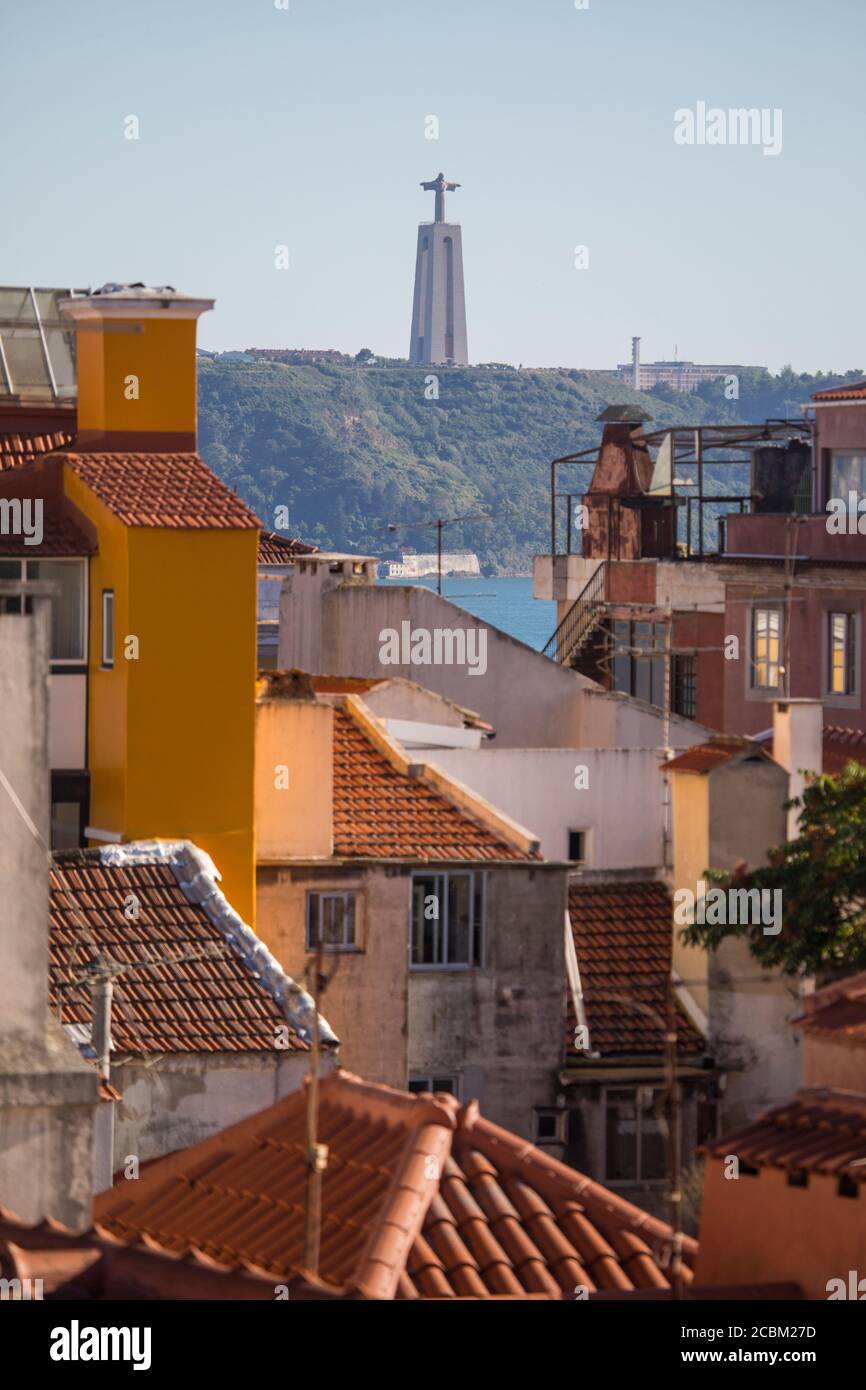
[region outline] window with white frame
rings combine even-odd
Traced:
[[[110,669],[114,664],[114,624],[115,602],[114,590],[104,589],[102,593],[102,625],[101,648],[101,663],[103,668]]]
[[[751,684],[754,689],[777,690],[780,685],[782,650],[782,614],[780,605],[754,606],[752,613],[751,656]]]
[[[663,1110],[665,1090],[648,1086],[605,1088],[605,1180],[611,1182],[659,1181],[666,1177],[668,1168]]]
[[[0,579],[25,582],[36,581],[48,582],[56,586],[51,602],[51,642],[50,657],[52,665],[79,664],[86,662],[86,561],[82,559],[67,559],[33,560],[2,558],[0,562]]]
[[[319,892],[308,892],[307,898],[306,949],[317,950],[320,943],[324,951],[355,951],[361,949],[357,902],[358,894],[354,892],[326,890]]]
[[[828,693],[836,695],[850,695],[856,693],[856,614],[844,612],[829,612],[828,617],[829,626],[828,641]]]
[[[464,968],[481,965],[483,956],[484,873],[470,871],[413,873],[411,908],[411,964],[413,968]]]

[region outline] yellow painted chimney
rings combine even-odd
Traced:
[[[193,452],[196,447],[196,326],[199,315],[212,308],[215,300],[187,297],[169,286],[149,288],[141,284],[122,285],[110,283],[90,294],[62,299],[58,307],[75,321],[78,403],[76,447],[83,452]]]

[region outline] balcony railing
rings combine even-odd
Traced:
[[[570,607],[543,649],[543,654],[565,665],[584,645],[594,630],[604,610],[604,563],[601,563]]]

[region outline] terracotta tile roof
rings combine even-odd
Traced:
[[[372,678],[349,677],[322,675],[311,675],[310,680],[313,691],[317,694],[355,694],[364,695],[384,682],[381,677]]]
[[[320,547],[303,542],[297,538],[285,538],[273,532],[262,532],[259,539],[258,564],[263,565],[289,565],[296,556],[317,553]]]
[[[866,733],[860,730],[831,725],[826,725],[823,732],[823,771],[832,776],[837,776],[849,762],[853,761],[861,764],[866,764]]]
[[[813,393],[811,400],[818,402],[826,402],[852,400],[866,400],[866,379],[858,382],[824,389]]]
[[[858,729],[825,724],[822,739],[822,770],[830,776],[838,776],[850,761],[866,765],[866,732]],[[772,729],[758,736],[756,740],[768,753],[772,754],[774,745]]]
[[[756,756],[763,756],[760,748],[747,738],[735,736],[718,736],[691,747],[673,759],[660,765],[666,771],[672,770],[692,772],[702,774],[706,773],[740,753],[753,748]]]
[[[754,1122],[707,1145],[706,1152],[715,1157],[733,1155],[756,1167],[775,1167],[790,1172],[812,1172],[866,1182],[866,1095],[836,1089],[818,1088],[801,1090],[789,1101],[766,1112]]]
[[[827,986],[803,998],[804,1013],[792,1022],[807,1035],[857,1047],[866,1046],[866,970],[850,977]]]
[[[130,527],[161,527],[177,529],[262,529],[262,524],[249,507],[216,476],[200,456],[194,453],[70,453],[63,456],[68,466],[119,520]]]
[[[16,468],[54,451],[68,447],[72,442],[74,437],[71,431],[63,430],[36,433],[20,430],[0,431],[0,471]]]
[[[196,869],[180,856],[172,862],[149,862],[142,846],[142,862],[120,865],[106,862],[106,849],[57,852],[50,878],[50,997],[52,1008],[62,1007],[61,1019],[79,1045],[89,1042],[92,1009],[87,974],[97,952],[110,962],[130,967],[116,976],[112,1014],[112,1041],[118,1053],[274,1051],[278,1028],[287,1024],[286,1010],[278,1003],[274,981],[267,973],[269,952],[240,921],[234,937],[221,929],[201,901],[193,901],[181,885]],[[287,1050],[308,1051],[307,1031],[297,1017],[289,1028]],[[117,847],[134,860],[138,845]],[[137,917],[128,917],[131,895],[137,900]],[[278,968],[277,980],[295,986]],[[250,951],[245,955],[244,932],[250,939]]]
[[[617,882],[580,883],[570,886],[569,911],[586,1013],[590,1050],[605,1055],[661,1055],[664,1051],[663,1027],[644,1009],[650,1009],[664,1021],[667,1015],[668,983],[672,966],[673,902],[665,885],[655,880]],[[678,1052],[695,1056],[707,1050],[704,1038],[684,1013],[678,1010]],[[569,997],[567,1048],[570,1057],[587,1055],[574,1052],[574,1031],[577,1020]]]
[[[335,856],[431,861],[524,861],[541,858],[514,847],[478,821],[472,819],[424,781],[400,772],[370,741],[358,724],[344,710],[334,709],[333,835]]]
[[[124,1246],[96,1226],[85,1232],[75,1232],[50,1219],[32,1225],[19,1221],[13,1214],[0,1208],[0,1278],[41,1281],[45,1301],[77,1299],[86,1301],[160,1299],[245,1300],[274,1298],[274,1280],[251,1267],[241,1266],[230,1269],[215,1264],[193,1251],[180,1258],[155,1250],[142,1243]]]
[[[480,1116],[475,1101],[462,1108],[452,1096],[408,1095],[336,1070],[320,1086],[319,1139],[328,1146],[328,1164],[323,1176],[320,1277],[332,1289],[377,1298],[573,1297],[576,1284],[596,1289],[669,1288],[663,1261],[671,1230],[658,1220]],[[122,1182],[95,1199],[95,1219],[119,1241],[146,1240],[179,1256],[194,1247],[219,1265],[252,1264],[277,1279],[291,1277],[303,1261],[306,1095],[300,1090],[205,1142],[154,1163],[134,1184]],[[684,1239],[685,1283],[691,1282],[697,1245]]]
[[[48,503],[43,506],[43,537],[40,545],[26,544],[24,535],[0,534],[0,555],[8,557],[14,556],[31,559],[62,557],[82,557],[95,553],[97,548],[95,541],[90,539],[65,510],[57,510]]]

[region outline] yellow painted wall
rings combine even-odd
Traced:
[[[76,339],[78,362],[78,431],[133,432],[137,431],[186,432],[194,435],[196,427],[196,322],[194,318],[111,319],[98,327],[79,326]],[[127,398],[127,380],[131,375],[138,379],[138,399]]]
[[[90,565],[88,765],[91,775],[90,824],[128,839],[179,838],[190,839],[211,855],[222,875],[222,888],[230,903],[251,926],[255,918],[254,812],[257,530],[126,528],[66,469],[66,494],[97,527],[99,548]],[[113,670],[101,670],[102,589],[115,590],[115,664]],[[138,637],[139,659],[125,659],[126,635]]]
[[[688,888],[695,895],[697,886],[710,862],[709,839],[709,777],[687,772],[669,773],[672,790],[673,854],[673,890]],[[688,983],[688,990],[697,1005],[706,1014],[709,1008],[708,986],[693,983],[707,980],[709,956],[702,948],[685,946],[679,939],[681,925],[674,923],[673,968]]]
[[[222,888],[231,904],[251,926],[255,916],[254,777],[256,641],[256,574],[258,533],[254,530],[174,530],[166,528],[132,528],[129,532],[130,597],[127,632],[139,638],[139,658],[128,662],[127,794],[125,834],[130,838],[153,836],[189,838],[211,855],[222,876]],[[124,634],[118,633],[121,661]]]
[[[260,699],[256,706],[256,761],[255,806],[257,856],[259,861],[330,857],[333,853],[333,710],[330,705],[303,700]],[[285,768],[287,773],[278,775],[277,769]]]

